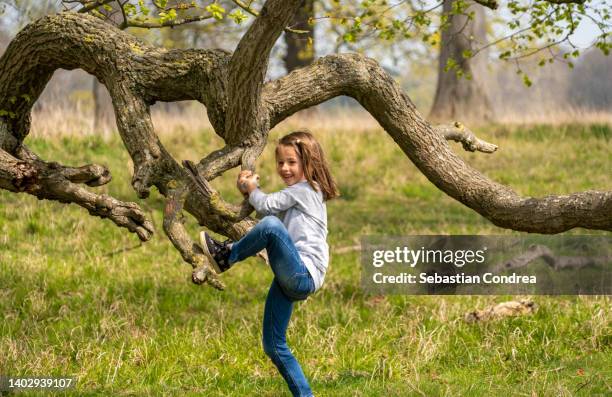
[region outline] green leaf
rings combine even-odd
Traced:
[[[167,12],[163,12],[163,11],[159,13],[160,18],[159,21],[162,24],[175,20],[177,16],[176,10],[175,9],[171,9]]]
[[[132,4],[128,3],[127,2],[124,6],[124,10],[127,16],[130,16],[136,14],[136,6]]]
[[[342,39],[346,42],[355,42],[355,35],[351,32],[346,32],[342,37]]]
[[[225,9],[218,4],[217,3],[213,3],[205,7],[205,10],[210,13],[213,17],[214,18],[218,20],[222,20],[226,11],[225,10]]]
[[[379,37],[384,40],[392,40],[395,36],[395,30],[391,28],[387,28],[380,31],[382,32],[379,33]]]
[[[506,59],[507,59],[511,56],[511,52],[512,51],[508,50],[501,53],[500,52],[499,59],[503,60]]]
[[[241,24],[242,22],[248,18],[240,9],[236,9],[238,10],[235,10],[227,16],[229,17],[237,24]]]

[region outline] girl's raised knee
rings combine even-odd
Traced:
[[[278,217],[274,216],[266,216],[260,220],[259,223],[266,227],[273,228],[280,227],[284,227],[283,223],[282,223]]]

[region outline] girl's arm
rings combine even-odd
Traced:
[[[258,189],[258,184],[259,176],[247,170],[240,172],[237,183],[238,189],[248,198],[250,203],[260,215],[275,215],[295,205],[296,201],[293,195],[289,191],[289,189],[285,189],[279,192],[267,194]]]
[[[256,188],[249,193],[249,201],[259,214],[266,215],[275,215],[296,205],[295,197],[286,189],[278,192],[267,194]]]

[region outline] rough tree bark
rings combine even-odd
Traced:
[[[269,130],[291,114],[343,94],[353,97],[372,114],[428,179],[447,194],[473,209],[501,227],[533,232],[556,233],[576,227],[612,230],[612,192],[589,191],[570,195],[539,198],[521,197],[508,187],[495,183],[466,164],[447,145],[445,138],[460,141],[467,150],[493,151],[495,146],[479,140],[461,125],[434,127],[422,118],[400,86],[373,60],[354,54],[325,57],[280,79],[263,84],[271,48],[299,6],[300,0],[268,0],[233,54],[220,50],[169,50],[151,47],[91,16],[71,13],[47,16],[27,26],[16,36],[0,59],[0,170],[0,188],[15,192],[25,192],[40,198],[81,205],[94,215],[109,219],[135,233],[142,241],[151,238],[153,226],[138,205],[88,191],[82,184],[94,187],[107,183],[111,178],[109,170],[100,165],[69,167],[40,159],[22,143],[30,131],[30,110],[55,70],[80,68],[93,75],[107,88],[112,98],[118,130],[134,164],[132,186],[140,198],[146,198],[152,186],[167,198],[164,214],[163,229],[184,260],[193,266],[193,281],[223,288],[199,247],[185,231],[182,210],[189,212],[201,225],[234,239],[244,234],[255,222],[246,216],[250,211],[248,204],[234,205],[226,203],[208,182],[226,171],[237,166],[252,169],[266,142]],[[197,100],[206,106],[214,132],[224,139],[226,146],[207,155],[197,164],[201,185],[194,186],[191,175],[167,152],[153,130],[148,106],[158,101],[173,101]]]
[[[467,15],[452,15],[453,0],[443,0],[443,14],[449,17],[447,28],[442,30],[440,51],[438,65],[438,72],[436,92],[429,118],[433,120],[447,121],[456,119],[467,120],[488,120],[492,118],[492,107],[482,80],[486,67],[486,54],[482,52],[473,57],[464,58],[464,51],[471,51],[482,46],[486,43],[486,32],[484,7],[478,4],[471,3],[465,13],[474,12],[474,19],[470,20]],[[450,58],[457,63],[457,68],[444,71]],[[457,71],[462,73],[461,77],[457,76]]]

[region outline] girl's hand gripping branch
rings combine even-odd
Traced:
[[[260,178],[258,174],[256,174],[249,170],[242,170],[238,176],[237,182],[237,186],[238,190],[242,193],[245,198],[248,198],[249,194],[259,186],[258,182]]]

